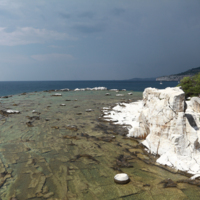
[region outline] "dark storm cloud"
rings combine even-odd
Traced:
[[[89,11],[85,12],[84,12],[78,15],[78,17],[82,18],[86,18],[93,19],[95,14],[93,12]]]
[[[12,72],[14,74],[28,67],[35,70],[35,74],[42,69],[41,76],[44,80],[50,77],[57,80],[63,78],[64,74],[68,80],[74,79],[73,74],[76,74],[76,79],[127,79],[137,77],[154,77],[178,73],[200,66],[200,58],[199,54],[200,50],[200,0],[165,0],[161,1],[157,0],[128,0],[124,1],[120,0],[109,0],[94,1],[88,0],[58,1],[54,0],[26,1],[19,0],[11,1],[0,1],[0,61],[2,68],[0,75],[1,80],[10,80],[10,70],[5,71],[13,65]],[[59,65],[62,72],[55,77],[49,72],[55,68],[55,62],[47,58],[52,56]],[[70,55],[75,59],[60,59],[64,55]],[[33,77],[29,72],[25,75],[32,79],[38,79],[38,76]],[[42,64],[38,59],[29,59],[36,55],[43,60]],[[18,79],[24,79],[24,74],[18,73]],[[85,76],[83,77],[82,71],[85,71]],[[51,69],[47,72],[47,68]]]
[[[79,32],[84,33],[90,33],[101,32],[105,30],[105,25],[101,24],[90,25],[86,24],[78,24],[80,25],[76,25],[72,27]]]

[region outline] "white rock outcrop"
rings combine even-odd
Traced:
[[[178,87],[173,88],[168,88],[161,90],[150,88],[145,89],[143,96],[143,101],[130,104],[124,104],[124,106],[115,106],[112,111],[105,111],[105,116],[107,119],[118,120],[117,124],[128,124],[129,133],[128,136],[143,139],[143,145],[145,145],[150,153],[161,156],[157,160],[158,163],[170,166],[183,171],[194,174],[200,174],[200,102],[200,98],[194,97],[189,101],[185,102],[185,93]]]
[[[75,91],[98,91],[107,90],[107,88],[105,87],[96,87],[92,88],[77,88],[73,90]]]

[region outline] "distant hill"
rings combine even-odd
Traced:
[[[156,81],[156,78],[131,78],[133,79],[129,79],[126,81]]]
[[[184,72],[177,74],[166,76],[164,76],[156,78],[156,81],[179,81],[183,78],[186,77],[190,76],[189,77],[193,76],[198,73],[200,72],[200,67],[196,67],[198,68],[193,68]]]

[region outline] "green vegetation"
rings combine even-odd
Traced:
[[[191,77],[185,77],[182,79],[181,80],[179,84],[177,85],[180,86],[181,86],[186,95],[186,98],[192,96],[196,96],[200,95],[200,73],[197,74]]]

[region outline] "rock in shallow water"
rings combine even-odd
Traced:
[[[120,174],[116,174],[114,177],[115,184],[116,183],[121,184],[125,184],[129,182],[130,182],[130,180],[127,174],[125,173],[118,173]]]

